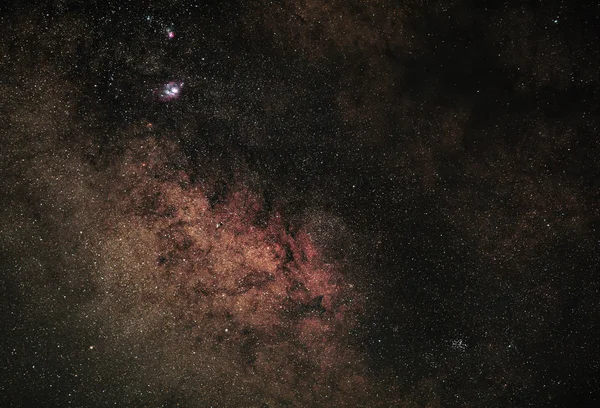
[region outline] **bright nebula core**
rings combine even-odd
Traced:
[[[176,35],[174,28],[171,26],[169,26],[164,29],[164,33],[165,33],[167,38],[170,40],[174,39]]]
[[[169,81],[160,88],[155,91],[155,95],[157,95],[158,100],[162,102],[167,102],[178,99],[180,97],[184,82],[180,81]]]

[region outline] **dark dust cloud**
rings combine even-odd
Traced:
[[[561,1],[500,2],[442,1],[333,0],[220,2],[50,1],[13,1],[0,7],[0,405],[8,407],[531,407],[595,406],[600,400],[600,278],[600,190],[598,5]]]

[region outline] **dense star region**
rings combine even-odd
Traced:
[[[201,185],[192,183],[182,170],[169,171],[170,163],[162,154],[170,149],[151,137],[137,141],[110,179],[121,177],[124,189],[111,197],[109,207],[122,206],[127,209],[114,223],[109,223],[107,235],[112,237],[97,250],[103,254],[100,279],[95,283],[103,295],[86,308],[86,314],[96,316],[116,337],[117,345],[110,338],[95,347],[122,347],[122,342],[169,350],[170,358],[161,353],[157,365],[173,358],[172,366],[194,375],[183,393],[198,404],[209,405],[216,400],[232,406],[290,401],[304,405],[320,401],[324,404],[336,402],[336,396],[328,397],[327,388],[341,388],[352,395],[363,380],[364,368],[355,351],[347,346],[349,332],[355,325],[362,301],[334,264],[326,263],[310,238],[310,227],[299,228],[285,223],[277,212],[264,219],[262,200],[240,182],[233,183],[238,187],[217,203],[210,201]],[[138,368],[137,375],[165,390],[183,387],[177,374],[160,379],[145,363]],[[222,384],[211,392],[204,390],[199,378],[209,382],[218,380]],[[166,330],[172,331],[166,343],[155,343]],[[114,311],[114,297],[119,299],[119,312]],[[240,386],[235,394],[229,396],[229,389]]]
[[[596,407],[600,398],[600,278],[600,181],[598,7],[559,1],[518,3],[455,1],[266,1],[228,2],[59,0],[47,2],[13,1],[0,8],[0,405],[8,407],[402,407]]]

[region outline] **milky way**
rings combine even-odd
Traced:
[[[260,407],[477,407],[594,406],[598,398],[599,242],[598,56],[594,10],[561,2],[498,7],[460,2],[309,1],[230,4],[154,2],[146,7],[126,2],[61,2],[8,8],[1,13],[0,152],[0,263],[1,267],[0,398],[3,406]]]

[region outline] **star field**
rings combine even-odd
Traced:
[[[369,1],[127,2],[15,2],[0,8],[0,271],[0,405],[10,407],[475,407],[593,407],[599,402],[600,196],[599,93],[598,6],[557,1],[519,3],[452,1]]]

